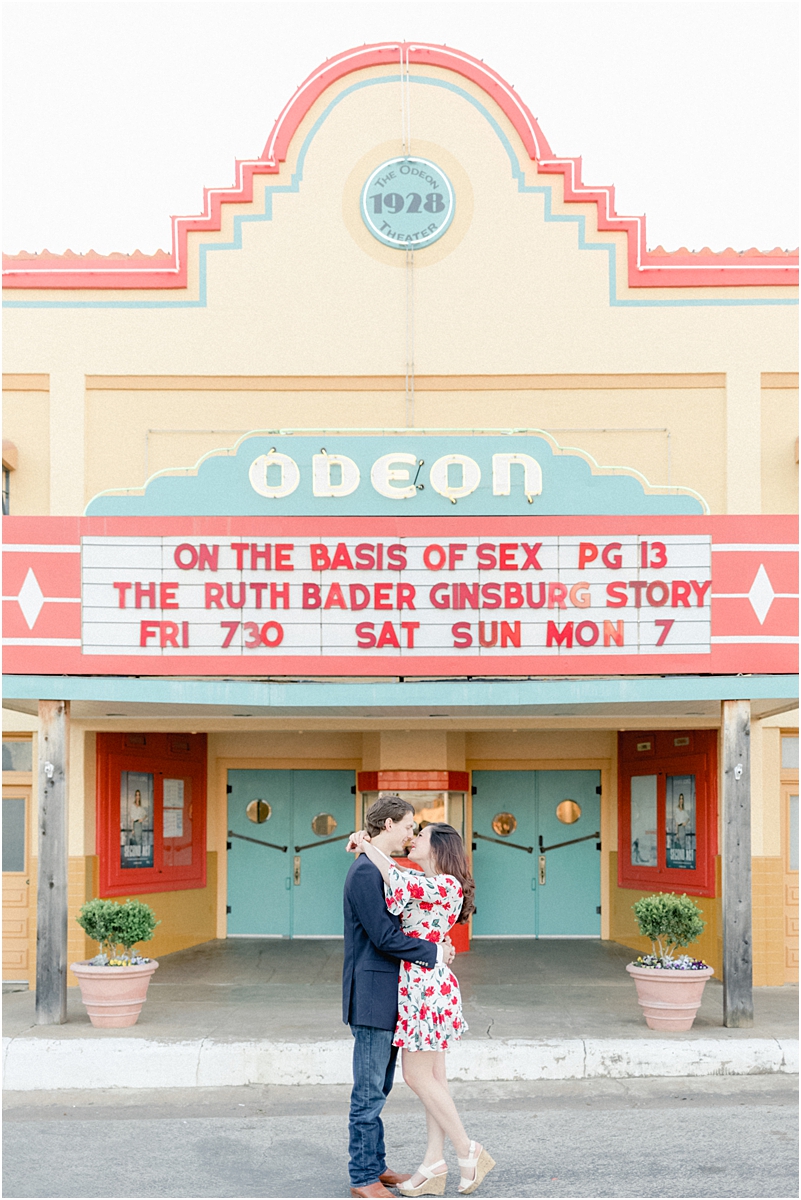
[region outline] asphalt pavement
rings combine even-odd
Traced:
[[[772,1075],[663,1079],[603,1079],[533,1083],[453,1083],[452,1090],[470,1136],[483,1140],[499,1164],[475,1195],[493,1197],[798,1197],[797,1077]],[[347,1087],[251,1087],[138,1089],[7,1093],[4,1111],[3,1193],[5,1197],[103,1197],[347,1197]],[[424,1142],[424,1116],[415,1098],[402,1083],[391,1094],[385,1113],[390,1166],[411,1171],[418,1162]],[[445,1195],[455,1197],[459,1171],[449,1147],[450,1173]]]

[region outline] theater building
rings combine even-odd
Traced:
[[[233,187],[206,191],[202,216],[175,219],[171,251],[147,255],[17,254],[5,260],[4,623],[4,978],[41,987],[40,1020],[60,1020],[65,964],[92,953],[73,916],[92,895],[145,898],[161,920],[151,950],[159,955],[221,937],[339,937],[345,837],[380,790],[409,795],[421,820],[449,820],[466,836],[479,891],[471,938],[602,938],[641,947],[630,905],[654,889],[698,896],[707,924],[699,952],[726,977],[727,1020],[747,1024],[752,987],[798,980],[797,479],[797,257],[784,252],[650,250],[643,218],[617,215],[613,188],[584,185],[579,160],[556,157],[522,99],[484,63],[445,47],[390,44],[360,48],[326,61],[287,103],[260,158],[237,163]]]

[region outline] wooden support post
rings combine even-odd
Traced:
[[[724,1026],[744,1029],[753,1026],[752,959],[751,832],[750,726],[750,700],[723,701],[722,868],[723,965]]]
[[[67,808],[69,726],[69,701],[39,701],[38,777],[38,842],[39,854],[37,902],[36,1024],[60,1024],[66,1021],[67,948],[68,922],[68,871]]]

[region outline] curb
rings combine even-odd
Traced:
[[[122,1037],[59,1039],[17,1037],[3,1039],[4,1086],[8,1091],[109,1088],[211,1087],[253,1084],[272,1085],[351,1084],[351,1039],[298,1043],[261,1040],[243,1042],[126,1038]],[[450,1079],[466,1081],[523,1081],[798,1073],[798,1040],[758,1038],[683,1040],[679,1039],[514,1039],[474,1041],[449,1051],[448,1070]]]

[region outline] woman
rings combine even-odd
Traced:
[[[481,1144],[468,1139],[447,1086],[445,1051],[449,1044],[459,1040],[467,1024],[463,1023],[458,980],[444,964],[427,971],[404,960],[399,977],[399,1015],[393,1044],[401,1048],[403,1077],[425,1106],[428,1140],[422,1164],[405,1185],[397,1188],[403,1196],[443,1195],[448,1168],[442,1157],[446,1135],[452,1139],[461,1171],[459,1194],[471,1194],[496,1163]],[[443,940],[454,923],[466,921],[473,909],[474,886],[463,844],[455,828],[443,823],[426,825],[411,843],[409,854],[423,870],[402,869],[372,843],[366,831],[358,831],[351,840],[357,852],[365,852],[384,877],[388,909],[399,916],[404,934],[434,942]]]

